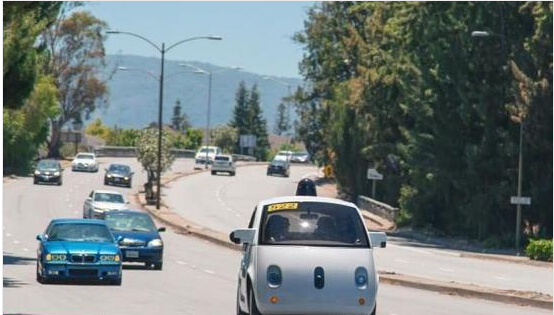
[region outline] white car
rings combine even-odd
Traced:
[[[75,157],[72,162],[72,171],[88,171],[97,172],[98,170],[98,162],[94,153],[78,153]]]
[[[354,204],[336,199],[306,196],[295,196],[270,199],[260,202],[255,209],[247,229],[238,229],[229,234],[232,242],[243,245],[243,253],[238,276],[237,303],[237,314],[341,314],[346,315],[375,314],[378,279],[373,258],[373,247],[386,247],[386,234],[381,232],[368,232],[360,212]]]
[[[219,147],[215,146],[202,146],[197,152],[195,156],[195,164],[194,169],[202,168],[202,164],[206,165],[207,164],[211,164],[214,160],[215,156],[221,154],[221,150]]]
[[[127,209],[129,202],[127,202],[122,194],[116,191],[102,190],[93,190],[89,195],[85,201],[83,208],[83,218],[103,218],[105,212],[115,210],[120,210]]]
[[[285,161],[290,162],[292,157],[293,153],[292,151],[279,151],[274,158],[274,160],[281,161]]]
[[[221,154],[216,156],[215,155],[214,161],[211,168],[211,175],[215,175],[219,172],[224,172],[228,173],[232,176],[234,176],[236,172],[235,162],[233,161],[233,157],[230,155],[225,155]]]

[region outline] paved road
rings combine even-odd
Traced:
[[[62,315],[99,314],[136,315],[178,314],[187,315],[235,314],[236,275],[239,261],[239,253],[192,237],[176,234],[170,231],[163,234],[165,248],[163,271],[144,270],[133,264],[125,266],[122,287],[98,285],[40,285],[35,280],[35,259],[37,243],[35,235],[42,232],[52,217],[80,217],[84,198],[90,190],[102,187],[102,174],[74,173],[67,171],[64,175],[64,185],[60,187],[54,186],[34,186],[30,178],[11,180],[3,184],[3,314],[53,314]],[[460,314],[551,314],[544,310],[462,298],[400,287],[381,285],[378,300],[379,315]],[[113,188],[127,193],[135,190],[144,179],[144,175],[132,159],[111,159],[128,162],[136,171],[135,187],[131,190],[126,188]],[[188,170],[193,166],[189,160],[178,160],[173,170]],[[197,187],[199,193],[204,189]]]
[[[290,178],[268,177],[265,172],[265,166],[250,166],[238,169],[235,177],[223,176],[212,176],[207,172],[183,178],[170,184],[167,190],[166,202],[172,210],[196,223],[227,233],[238,227],[245,227],[257,202],[266,198],[294,194],[298,180],[304,175],[316,173],[317,169],[312,166],[293,165]],[[552,269],[548,268],[496,261],[482,260],[473,258],[459,257],[459,252],[429,248],[419,243],[407,244],[405,240],[398,238],[390,238],[388,249],[376,251],[376,262],[380,270],[392,271],[440,280],[474,284],[497,288],[530,291],[537,291],[552,294]]]

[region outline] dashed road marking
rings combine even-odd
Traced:
[[[438,269],[446,272],[454,272],[454,270],[453,269],[445,268],[440,268]]]
[[[183,265],[187,265],[187,262],[180,261],[176,261],[177,264]]]
[[[74,213],[77,214],[79,212],[76,210],[74,210]]]
[[[18,244],[20,242],[17,240],[13,240],[13,241],[14,244]]]
[[[396,262],[404,263],[408,263],[408,261],[401,259],[395,259]]]
[[[512,278],[508,278],[503,276],[494,276],[494,278],[499,280],[506,281],[510,281],[511,279]]]
[[[215,272],[207,269],[206,269],[202,271],[209,274],[215,274]]]
[[[22,248],[22,250],[26,252],[29,251],[27,248]]]
[[[6,237],[11,237],[12,235],[10,233],[6,233]]]

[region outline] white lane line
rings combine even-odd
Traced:
[[[209,274],[215,274],[215,272],[207,269],[206,269],[202,271]]]
[[[18,244],[20,242],[17,240],[13,240],[13,241],[14,244]]]
[[[174,261],[178,264],[183,265],[187,265],[187,262],[179,261]]]
[[[506,281],[511,281],[511,278],[506,277],[502,276],[494,276],[494,278],[499,280]]]
[[[454,270],[453,269],[445,268],[439,268],[439,270],[447,272],[454,272]]]
[[[6,233],[6,237],[11,237],[12,235],[10,233]]]
[[[216,189],[216,198],[217,198],[219,203],[228,211],[235,214],[236,217],[241,217],[241,214],[236,211],[227,205],[221,198],[221,191],[224,187],[224,186],[230,182],[229,180],[228,182],[221,185]]]
[[[196,266],[194,265],[191,266],[192,269],[196,269]]]
[[[22,250],[26,252],[29,251],[27,248],[22,248]]]
[[[408,263],[408,261],[401,259],[395,259],[396,262],[404,263]]]
[[[71,208],[74,206],[71,204],[69,204],[68,207]]]
[[[402,249],[415,252],[421,253],[429,255],[433,254],[432,253],[424,250],[410,247],[406,246],[401,246],[392,244],[388,244],[386,245],[390,247]]]

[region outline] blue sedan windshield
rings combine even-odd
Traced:
[[[65,223],[59,223],[51,226],[47,231],[48,241],[82,241],[105,242],[114,242],[113,238],[107,226],[98,224],[87,224]]]

